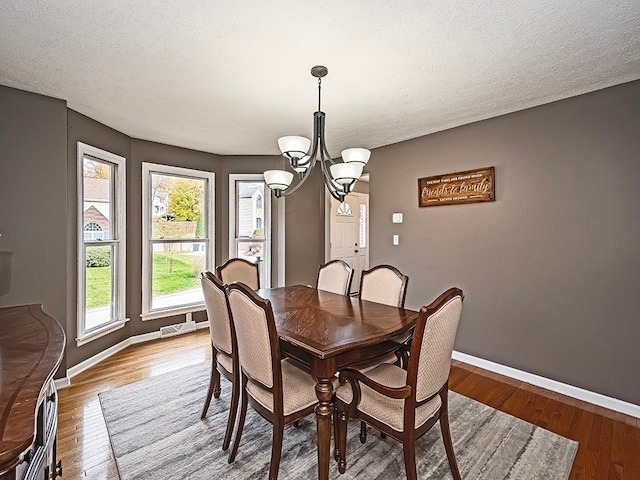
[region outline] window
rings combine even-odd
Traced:
[[[229,258],[240,257],[258,264],[260,276],[260,285],[265,288],[271,287],[271,267],[270,198],[269,191],[265,194],[265,184],[263,175],[243,174],[230,175],[229,186],[230,195],[229,202]]]
[[[81,345],[121,327],[126,323],[125,312],[125,270],[126,266],[125,211],[125,159],[109,152],[78,142],[78,319],[77,342]]]
[[[102,240],[104,237],[103,229],[100,225],[94,222],[90,222],[84,226],[84,240]]]
[[[147,320],[204,309],[204,300],[200,283],[200,272],[214,269],[214,215],[214,173],[148,163],[143,163],[143,298],[142,319]]]

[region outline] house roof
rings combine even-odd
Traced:
[[[133,137],[222,154],[278,154],[276,139],[284,135],[311,136],[313,112],[317,109],[317,81],[309,73],[314,64],[326,65],[330,72],[322,81],[322,108],[326,113],[327,146],[333,156],[349,146],[376,147],[611,86],[640,78],[640,1],[619,2],[552,0],[405,1],[349,2],[330,0],[319,2],[289,0],[226,2],[197,1],[152,3],[117,0],[106,2],[4,0],[0,5],[0,84],[65,99],[69,107]]]

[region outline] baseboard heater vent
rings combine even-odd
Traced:
[[[188,322],[166,326],[160,328],[160,334],[161,338],[163,338],[178,335],[185,333],[191,332],[196,330],[196,321],[188,321]]]

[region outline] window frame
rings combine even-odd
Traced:
[[[261,282],[261,288],[270,288],[272,283],[271,278],[272,270],[273,254],[272,227],[273,229],[271,193],[267,186],[263,174],[229,174],[229,227],[228,231],[229,239],[229,258],[236,256],[236,240],[242,239],[249,240],[249,237],[236,237],[237,217],[236,192],[236,181],[251,182],[249,183],[260,182],[265,183],[264,193],[261,197],[263,206],[262,207],[264,214],[262,218],[265,237],[263,241],[265,246],[269,245],[268,256],[268,260],[263,261],[264,278]]]
[[[129,319],[126,314],[126,161],[124,157],[112,153],[81,142],[77,142],[77,217],[76,221],[77,239],[77,296],[77,334],[76,339],[78,347],[123,327]],[[92,158],[100,162],[111,164],[114,168],[113,183],[113,226],[109,240],[84,240],[84,157]],[[113,307],[111,320],[94,329],[86,330],[86,252],[87,246],[106,246],[111,245],[113,249],[112,268],[112,298]]]
[[[152,260],[150,256],[153,251],[151,247],[152,237],[151,238],[152,220],[151,210],[153,206],[151,195],[151,175],[155,173],[163,175],[206,180],[206,185],[204,195],[204,203],[207,207],[205,218],[207,237],[203,239],[197,239],[199,243],[205,243],[205,270],[211,271],[215,265],[215,173],[205,171],[148,162],[142,162],[142,308],[141,319],[145,321],[205,310],[204,300],[201,302],[160,309],[151,309],[153,296],[152,291]],[[191,242],[196,239],[187,239]]]

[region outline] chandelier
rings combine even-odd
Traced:
[[[342,151],[342,162],[333,160],[329,154],[325,142],[325,113],[321,111],[321,82],[323,77],[327,75],[328,69],[324,66],[314,66],[311,70],[311,75],[318,78],[318,110],[314,114],[313,143],[309,139],[299,136],[285,136],[278,139],[278,144],[283,156],[288,159],[291,169],[298,173],[298,181],[292,186],[294,174],[284,170],[269,170],[264,172],[264,178],[268,187],[274,191],[276,197],[287,196],[295,192],[306,181],[317,162],[320,164],[325,186],[335,199],[342,202],[345,196],[351,192],[355,183],[361,175],[364,167],[370,158],[370,151],[363,148],[349,148]]]

